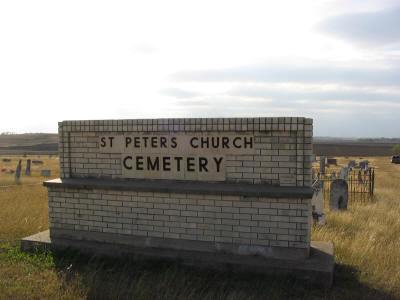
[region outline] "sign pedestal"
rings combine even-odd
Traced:
[[[119,247],[125,251],[161,256],[193,258],[193,253],[204,263],[231,263],[239,268],[259,269],[267,272],[268,266],[272,269],[283,269],[291,264],[291,270],[306,270],[314,259],[312,253],[323,247],[327,249],[327,266],[332,277],[333,263],[332,256],[333,248],[326,244],[313,250],[310,239],[312,219],[311,204],[312,191],[311,184],[312,120],[303,118],[234,118],[230,119],[171,119],[149,120],[65,121],[59,124],[60,148],[60,179],[44,182],[49,192],[50,245],[55,248],[109,249]]]

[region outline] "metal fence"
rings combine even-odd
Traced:
[[[360,201],[366,201],[371,200],[374,194],[375,180],[375,172],[374,168],[370,168],[366,170],[360,169],[355,168],[348,172],[347,178],[344,178],[348,185],[348,196],[349,202]],[[332,181],[339,178],[338,173],[330,171],[323,174],[318,174],[318,180],[323,182],[324,199],[329,203],[330,194],[331,186]]]

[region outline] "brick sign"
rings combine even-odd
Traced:
[[[128,178],[165,179],[190,180],[209,180],[222,181],[226,179],[226,155],[250,155],[254,154],[254,136],[251,134],[214,134],[207,133],[201,134],[154,134],[132,133],[133,134],[115,135],[100,135],[98,142],[100,153],[121,153],[121,160],[122,176]]]

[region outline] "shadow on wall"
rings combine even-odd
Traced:
[[[117,259],[83,255],[75,252],[54,252],[55,263],[65,287],[69,288],[78,282],[81,289],[85,290],[85,294],[88,299],[247,299],[298,299],[307,298],[342,299],[396,299],[393,296],[365,285],[359,281],[359,271],[352,267],[340,264],[335,266],[334,284],[331,290],[326,291],[312,286],[306,282],[290,276],[263,275],[247,273],[224,272],[184,266],[178,261],[173,262],[164,260],[144,259],[137,257],[130,257]]]

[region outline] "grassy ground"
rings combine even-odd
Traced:
[[[330,291],[319,290],[293,278],[215,272],[184,267],[177,263],[161,261],[146,261],[132,258],[121,260],[104,259],[79,255],[75,253],[48,253],[26,254],[19,251],[18,242],[19,238],[47,229],[47,192],[40,184],[45,178],[39,176],[39,168],[52,169],[53,175],[57,177],[57,158],[41,157],[45,164],[34,168],[31,178],[23,177],[20,184],[16,185],[13,181],[13,175],[0,173],[0,299],[107,299],[111,298],[120,299],[130,298],[139,299],[322,299],[400,299],[400,165],[392,165],[387,158],[368,158],[376,167],[376,196],[372,202],[352,204],[347,212],[327,214],[327,225],[313,229],[313,240],[331,240],[335,243],[336,264],[334,286]],[[13,161],[6,166],[0,158],[0,169],[6,167],[15,168],[17,157],[12,157]]]

